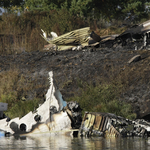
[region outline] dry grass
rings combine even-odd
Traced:
[[[27,94],[28,92],[33,90],[33,88],[36,88],[34,84],[33,84],[29,78],[27,78],[22,74],[20,74],[19,70],[15,69],[16,70],[11,70],[3,72],[0,73],[0,102],[3,102],[8,103],[8,111],[6,112],[6,116],[7,115],[12,118],[12,117],[16,117],[18,113],[19,117],[20,117],[24,115],[28,112],[32,110],[30,109],[36,107],[39,101],[36,97],[33,97],[34,101],[32,103],[31,101],[26,99]],[[26,101],[26,107],[21,106],[21,104],[24,102],[22,101]],[[29,105],[30,107],[27,106]]]

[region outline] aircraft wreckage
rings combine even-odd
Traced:
[[[62,134],[76,136],[94,136],[92,135],[101,136],[116,136],[114,137],[123,136],[135,136],[146,137],[150,136],[150,122],[140,119],[134,120],[136,121],[129,120],[125,118],[108,113],[92,112],[85,112],[83,119],[81,114],[82,110],[77,102],[65,102],[59,90],[55,84],[53,77],[53,72],[49,72],[49,76],[50,86],[46,94],[46,99],[44,103],[37,108],[34,112],[30,112],[21,118],[9,119],[1,112],[7,110],[7,103],[0,103],[0,110],[1,114],[0,123],[0,133],[4,133],[6,137],[11,135],[16,136],[36,136],[39,134],[49,134],[47,135]]]
[[[63,99],[61,94],[59,90],[54,83],[53,78],[53,72],[49,72],[50,87],[49,88],[46,94],[46,98],[45,102],[41,105],[33,112],[32,111],[28,113],[28,114],[21,118],[15,118],[10,120],[6,117],[0,120],[0,130],[5,132],[6,135],[36,135],[40,133],[44,133],[57,134],[58,132],[62,134],[72,133],[76,131],[77,130],[74,129],[79,128],[82,118],[81,117],[81,110],[79,104],[75,102],[71,102],[67,103]]]
[[[52,38],[49,38],[46,33],[47,32],[44,32],[41,28],[41,30],[43,34],[41,34],[42,37],[49,43],[50,43],[51,48],[53,49],[60,50],[64,50],[73,48],[73,49],[75,48],[80,49],[80,47],[85,46],[89,45],[88,44],[89,38],[89,33],[90,27],[85,27],[87,28],[84,28],[72,31],[68,33],[64,34],[60,36],[59,37],[56,33],[52,32],[51,31]]]
[[[76,50],[80,50],[85,47],[91,46],[102,47],[115,47],[119,45],[124,46],[131,44],[135,50],[146,48],[149,44],[150,34],[150,20],[147,21],[138,25],[135,25],[131,27],[119,35],[117,34],[113,35],[109,35],[101,37],[94,32],[95,31],[90,32],[90,27],[87,27],[75,30],[65,34],[58,36],[55,32],[51,32],[51,39],[50,37],[49,39],[48,35],[50,36],[50,34],[48,34],[45,32],[41,29],[42,33],[41,35],[49,44],[48,48],[58,50],[65,50],[69,49]]]

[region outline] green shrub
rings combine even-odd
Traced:
[[[8,103],[8,109],[6,113],[7,116],[11,118],[16,117],[21,117],[30,111],[33,111],[34,108],[38,106],[39,100],[40,99],[36,98],[36,94],[34,95],[33,100],[26,99],[26,97],[27,93],[39,87],[38,82],[36,86],[36,84],[31,82],[31,79],[26,77],[22,74],[16,69],[17,70],[11,70],[4,72],[0,73],[0,102]]]
[[[111,113],[130,119],[135,119],[136,117],[136,113],[135,115],[132,111],[131,105],[127,103],[119,101],[118,98],[119,94],[121,91],[121,85],[117,84],[106,84],[94,86],[92,85],[85,84],[81,87],[81,91],[82,91],[80,96],[76,96],[72,98],[68,99],[68,101],[77,101],[80,105],[83,110],[83,114],[85,111],[96,112],[102,112]]]
[[[55,11],[56,10],[48,11],[50,12],[44,17],[43,18],[39,23],[41,28],[45,31],[49,33],[52,31],[58,33],[56,34],[61,35],[71,31],[77,29],[87,26],[87,25],[86,21],[85,21],[79,17],[75,16],[72,16],[68,11],[64,9],[59,9],[61,10]]]
[[[11,119],[17,117],[21,118],[22,117],[31,111],[33,111],[37,108],[39,103],[39,99],[32,99],[34,100],[23,101],[21,100],[14,104],[12,108],[5,112],[6,116],[10,117]]]

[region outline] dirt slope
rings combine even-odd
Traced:
[[[134,111],[138,114],[138,117],[144,117],[150,114],[150,77],[150,51],[146,50],[139,50],[127,49],[127,47],[121,48],[97,48],[91,47],[78,51],[72,51],[70,50],[54,52],[56,51],[37,51],[29,53],[26,52],[19,54],[4,56],[0,56],[0,72],[6,71],[14,68],[18,68],[22,74],[26,74],[27,78],[29,76],[36,80],[41,86],[37,89],[32,90],[36,90],[36,94],[41,97],[46,93],[49,85],[48,80],[48,72],[52,70],[54,72],[54,76],[58,86],[64,98],[67,98],[74,95],[80,91],[77,84],[78,79],[94,84],[108,82],[112,82],[113,80],[117,80],[121,82],[125,87],[124,91],[121,95],[119,99],[133,104]],[[128,60],[137,55],[141,55],[141,60],[128,64]]]

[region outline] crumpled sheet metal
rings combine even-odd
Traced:
[[[130,43],[131,44],[133,45],[135,50],[140,49],[142,49],[149,45],[150,41],[149,42],[150,36],[150,20],[147,21],[142,23],[138,25],[135,25],[129,28],[120,34],[108,35],[101,37],[98,35],[93,31],[90,34],[90,27],[87,27],[75,30],[57,37],[50,40],[42,35],[41,35],[48,43],[56,45],[56,49],[59,50],[64,50],[71,49],[77,46],[81,46],[80,50],[81,49],[86,46],[92,46],[99,47],[97,46],[104,47],[116,47],[120,45],[124,46]],[[142,45],[141,43],[142,41]]]
[[[102,113],[90,113],[86,112],[83,119],[79,132],[79,133],[82,137],[83,135],[86,136],[98,135],[99,136],[116,136],[114,137],[120,136],[120,133],[111,125],[111,121],[109,117]]]
[[[90,32],[89,34],[90,28],[91,27],[86,27],[84,28],[78,29],[67,33],[57,37],[51,40],[47,40],[47,38],[42,35],[41,35],[47,42],[51,44],[55,44],[57,46],[57,50],[64,50],[69,49],[71,48],[79,45],[86,46],[88,45],[89,38]]]
[[[96,136],[115,137],[121,136],[126,137],[135,136],[142,137],[149,137],[150,135],[150,123],[144,120],[140,119],[134,121],[112,114],[108,113],[92,112],[85,112],[84,118],[83,118],[81,126],[79,130],[79,135],[82,136]]]

